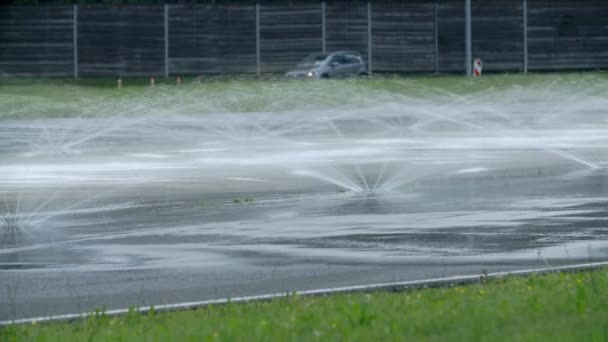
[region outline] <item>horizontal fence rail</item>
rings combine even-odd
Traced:
[[[373,72],[466,72],[466,0],[412,0],[405,2],[327,2],[296,4],[130,5],[3,6],[0,11],[0,76],[46,76],[161,75],[223,73],[256,73],[285,72],[308,54],[322,51],[355,50],[366,58]],[[484,69],[492,71],[519,71],[585,69],[608,68],[608,0],[471,0],[471,56],[484,60]]]

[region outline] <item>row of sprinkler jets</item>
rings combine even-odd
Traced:
[[[473,72],[473,77],[481,77],[482,71],[483,61],[482,63],[481,59],[477,59],[474,61]],[[155,87],[156,84],[154,75],[149,78],[149,83],[150,87]],[[117,80],[117,87],[122,89],[123,83],[122,77],[118,77]],[[196,77],[193,83],[197,84],[201,84],[202,82],[202,76],[197,76],[199,77]],[[182,83],[181,81],[181,77],[177,75],[175,82],[176,86]]]
[[[123,80],[122,77],[118,77],[116,81],[117,87],[118,88],[122,88],[123,84]],[[151,87],[155,87],[156,83],[155,81],[155,77],[151,76],[149,79],[149,86]],[[193,83],[197,84],[201,84],[202,82],[202,76],[199,76],[194,79]],[[182,83],[181,77],[177,76],[175,80],[175,84],[178,85]]]

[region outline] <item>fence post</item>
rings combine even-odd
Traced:
[[[169,13],[169,9],[168,4],[165,4],[164,7],[164,72],[165,78],[169,78],[169,29],[168,25],[169,23],[168,19]]]
[[[73,7],[73,74],[75,79],[79,78],[78,77],[78,4],[74,4]]]
[[[435,74],[439,73],[439,54],[438,33],[438,5],[437,1],[435,1],[434,6],[434,64]]]
[[[256,14],[256,73],[258,76],[261,74],[261,70],[260,59],[261,61],[260,45],[261,41],[260,36],[260,7],[259,3],[257,3],[255,8]]]
[[[527,30],[528,32],[527,4],[527,0],[523,0],[523,72],[526,73],[528,72],[528,37]]]
[[[325,53],[326,51],[326,4],[324,0],[322,3],[321,1],[322,19],[322,52]]]
[[[472,43],[471,20],[471,0],[466,0],[465,3],[465,54],[466,74],[467,78],[472,76]]]
[[[371,2],[367,2],[367,20],[368,48],[368,74],[372,75],[372,23],[371,6]]]

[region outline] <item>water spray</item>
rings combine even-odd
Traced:
[[[25,234],[29,234],[26,228],[26,225],[23,218],[19,214],[21,203],[21,196],[20,194],[15,207],[12,211],[7,199],[8,198],[4,198],[5,213],[0,213],[0,247],[16,246],[22,243],[22,236]]]

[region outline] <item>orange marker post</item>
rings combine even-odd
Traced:
[[[477,58],[474,62],[473,71],[473,76],[476,77],[481,77],[482,73],[483,63],[481,59]]]

